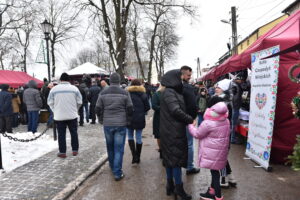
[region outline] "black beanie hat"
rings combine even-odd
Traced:
[[[60,81],[69,81],[70,79],[69,75],[66,73],[62,73],[60,79]]]

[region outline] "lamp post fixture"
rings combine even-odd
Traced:
[[[227,20],[222,19],[221,22],[223,23],[230,24],[232,27],[232,55],[238,54],[237,53],[237,30],[236,13],[236,7],[232,6],[234,7],[231,7],[231,22]]]
[[[50,68],[50,64],[49,47],[50,33],[52,29],[53,25],[46,20],[43,21],[45,22],[41,23],[42,32],[43,31],[44,33],[46,42],[47,58],[48,74],[48,79],[49,83],[51,81]]]

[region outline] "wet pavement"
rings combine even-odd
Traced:
[[[156,142],[152,134],[152,124],[148,122],[148,126],[144,129],[143,138],[143,146],[141,158],[141,163],[137,166],[132,166],[131,161],[131,155],[127,143],[126,146],[123,167],[125,178],[118,182],[115,181],[107,163],[92,177],[81,186],[68,200],[170,200],[175,198],[172,196],[168,197],[165,193],[165,187],[166,183],[165,172],[158,154]],[[273,165],[273,172],[267,172],[263,169],[253,167],[257,164],[249,160],[244,160],[245,147],[242,145],[232,145],[230,152],[229,160],[232,166],[233,173],[238,181],[237,188],[222,189],[224,199],[237,200],[300,200],[300,173],[292,171],[289,166],[277,165]],[[205,192],[210,184],[210,171],[202,168],[200,174],[186,176],[183,169],[183,176],[184,186],[187,192],[193,195],[193,199],[199,199],[199,192]],[[195,142],[195,149],[197,149],[198,144]]]
[[[70,138],[69,132],[67,130],[67,158],[63,159],[56,156],[58,149],[57,149],[42,156],[37,159],[17,168],[9,173],[3,174],[0,177],[0,199],[3,200],[32,200],[55,199],[58,194],[62,197],[66,196],[80,184],[82,180],[90,174],[96,168],[95,163],[100,166],[99,160],[103,162],[107,159],[106,148],[104,140],[104,135],[102,131],[102,127],[98,124],[94,125],[87,124],[83,127],[79,127],[78,134],[79,132],[79,153],[76,157],[71,155]],[[52,135],[52,128],[46,134]],[[44,125],[41,124],[39,128],[42,130]]]

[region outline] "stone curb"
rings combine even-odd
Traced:
[[[101,158],[88,169],[87,172],[86,172],[82,174],[73,181],[68,184],[64,189],[55,196],[52,200],[65,200],[73,194],[79,187],[81,185],[92,175],[98,171],[105,163],[108,159],[108,158],[107,154],[104,154]]]

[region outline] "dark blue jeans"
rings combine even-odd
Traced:
[[[203,115],[202,113],[198,113],[198,127],[202,122],[204,120]]]
[[[231,130],[231,142],[236,142],[236,136],[235,129],[237,125],[239,116],[239,109],[233,109],[232,111]]]
[[[189,130],[187,126],[186,129],[186,133],[188,145],[188,157],[187,168],[185,169],[190,170],[194,168],[194,150],[193,141],[193,137],[189,132]]]
[[[37,132],[37,130],[39,119],[39,112],[37,111],[28,111],[28,132],[33,132],[33,133]]]
[[[177,168],[166,168],[167,179],[173,179],[173,178],[175,179],[175,183],[176,185],[181,184],[182,184],[182,172],[180,167],[175,167]]]
[[[122,168],[123,157],[124,153],[124,149],[126,137],[126,127],[110,126],[104,126],[104,131],[106,140],[106,144],[108,156],[109,164],[112,171],[115,177],[115,178],[119,178],[122,174],[123,173]]]
[[[56,121],[58,136],[59,153],[66,153],[66,128],[68,127],[69,130],[71,135],[71,144],[72,150],[73,152],[77,152],[79,148],[79,144],[77,130],[78,125],[77,122],[77,118],[72,120]]]
[[[82,105],[85,112],[86,121],[89,122],[89,108],[88,103],[83,103],[83,105]]]
[[[49,109],[51,108],[47,106],[47,109],[49,113],[49,117],[47,123],[48,126],[52,124],[53,122],[53,113],[51,109]]]

